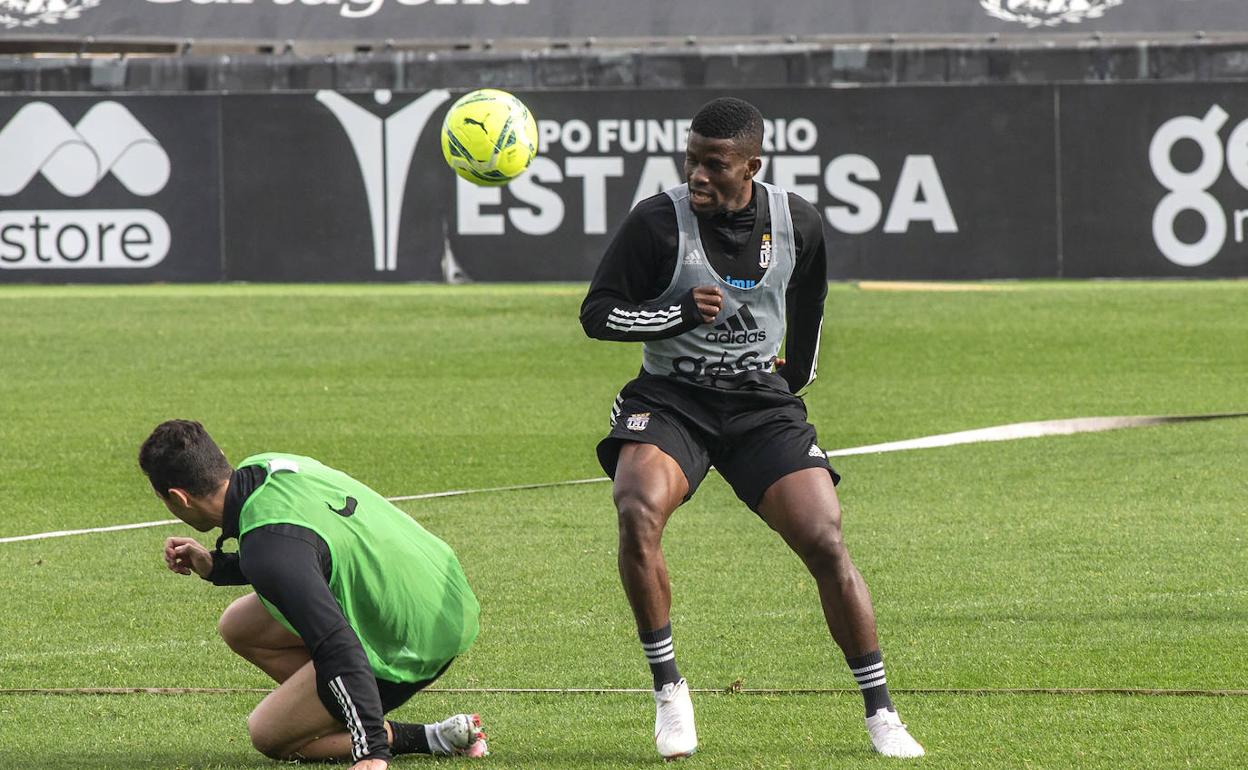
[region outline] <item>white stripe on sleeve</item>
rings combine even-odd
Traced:
[[[353,760],[357,761],[369,752],[369,748],[366,735],[357,711],[343,683],[341,675],[329,681],[329,686],[343,711],[345,721],[352,739]]]

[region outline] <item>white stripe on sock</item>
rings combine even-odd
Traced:
[[[674,660],[673,638],[670,635],[662,639],[651,642],[642,642],[641,645],[646,656],[648,663],[652,666],[669,661]]]
[[[864,681],[859,679],[859,686],[861,690],[869,689],[886,684],[886,678],[882,673],[878,678]]]
[[[881,662],[860,668],[850,668],[851,672],[857,677],[882,670],[885,665]]]
[[[647,656],[651,656],[665,654],[673,649],[673,646],[670,641],[663,645],[652,649],[646,648],[645,652]]]

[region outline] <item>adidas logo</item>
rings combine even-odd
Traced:
[[[683,262],[686,265],[698,265],[702,264],[702,258],[699,252],[696,250],[692,251],[685,255]]]
[[[823,450],[819,448],[817,444],[812,444],[808,452],[808,456],[815,457],[826,458],[826,454]]]
[[[729,344],[743,344],[761,341],[766,339],[766,331],[760,328],[747,303],[743,303],[735,314],[723,322],[714,326],[712,331],[706,335],[706,341]]]

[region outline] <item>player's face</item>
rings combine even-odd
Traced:
[[[735,211],[745,207],[751,200],[753,178],[761,166],[760,158],[744,152],[737,140],[708,138],[696,133],[690,133],[686,151],[684,170],[690,193],[690,205],[695,213],[706,215],[727,211]]]

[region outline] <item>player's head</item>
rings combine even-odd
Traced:
[[[690,207],[700,215],[740,209],[750,202],[753,179],[761,167],[760,157],[763,138],[763,118],[758,109],[748,102],[732,97],[722,97],[710,101],[701,108],[691,123],[684,168],[690,191]]]
[[[229,477],[233,470],[219,447],[199,422],[187,420],[168,420],[157,426],[143,443],[139,453],[139,463],[156,493],[172,513],[201,531],[210,530],[215,523],[203,517],[196,509],[195,500],[209,498]]]

